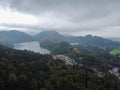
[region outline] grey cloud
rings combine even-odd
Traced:
[[[106,9],[107,9],[111,8],[111,4],[115,9],[116,5],[116,2],[118,5],[116,6],[120,5],[118,3],[120,3],[120,1],[119,0],[115,0],[113,3],[113,0],[1,0],[0,2],[1,2],[9,6],[10,8],[15,9],[19,11],[19,10],[25,12],[32,13],[36,14],[35,13],[39,14],[38,13],[49,11],[64,12],[65,14],[66,10],[68,12],[74,13],[74,12],[78,13],[82,12],[86,12],[86,11],[91,13],[91,11],[105,12],[103,11]]]
[[[1,24],[1,26],[9,28],[17,28],[22,29],[26,30],[24,29],[29,30],[34,30],[34,32],[40,32],[41,28],[42,30],[43,28],[35,26],[28,25],[24,25],[14,24]]]
[[[62,24],[60,24],[62,28],[58,28],[56,27],[57,30],[61,32],[69,32],[67,33],[81,32],[85,31],[86,32],[104,31],[109,28],[114,29],[112,28],[116,27],[120,25],[120,9],[119,11],[120,5],[120,0],[0,0],[0,5],[3,6],[11,8],[11,9],[19,12],[31,14],[39,18],[40,15],[41,17],[41,14],[48,13],[52,13],[53,16],[52,17],[63,19],[63,24],[65,20],[65,22],[69,22],[66,26],[62,26]],[[43,27],[35,26],[24,26],[17,26],[19,27],[29,27],[37,31],[39,31],[40,28],[44,28]],[[118,34],[119,32],[120,34],[119,30],[116,30]],[[13,25],[9,27],[12,27],[17,25]],[[49,28],[51,27],[47,27],[45,28]],[[106,30],[107,31],[109,32],[109,30]],[[103,34],[104,36],[104,33]],[[111,34],[112,36],[112,33]]]

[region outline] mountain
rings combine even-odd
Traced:
[[[12,49],[2,45],[0,45],[0,90],[30,90],[82,90],[99,90],[110,90],[108,89],[115,90],[119,90],[120,88],[120,81],[117,77],[110,74],[109,71],[112,67],[120,67],[120,57],[111,55],[107,49],[101,48],[98,47],[114,47],[114,45],[120,46],[119,45],[119,43],[99,37],[95,36],[88,35],[84,37],[70,37],[71,39],[69,40],[68,37],[65,37],[56,32],[52,31],[51,33],[51,31],[46,33],[41,32],[41,40],[40,45],[42,41],[43,48],[47,45],[49,45],[45,47],[51,48],[53,53],[56,54],[63,54],[61,58],[68,60],[69,58],[66,57],[66,55],[76,62],[78,64],[74,66],[66,65],[64,61],[60,60],[60,58],[53,59],[51,55],[41,55],[41,54],[30,51],[22,50],[24,51]],[[9,31],[9,33],[13,32],[12,33],[12,34],[13,35],[9,34],[6,36],[11,36],[10,39],[14,34],[14,39],[17,34],[19,36],[18,32],[20,31]],[[67,42],[69,41],[78,42],[80,44],[77,46],[72,46]],[[21,35],[27,35],[26,34],[21,32]],[[85,50],[89,51],[87,54]],[[77,50],[79,52],[74,52]],[[1,35],[6,34],[2,33],[4,34],[0,34]],[[73,48],[76,47],[78,48]]]
[[[56,50],[56,45],[57,46],[61,45],[61,43],[68,43],[66,42],[73,43],[77,43],[79,44],[72,46],[75,47],[79,48],[79,50],[90,51],[94,52],[95,55],[96,52],[94,50],[98,49],[96,50],[101,49],[98,51],[100,51],[104,52],[102,51],[107,50],[107,52],[109,52],[115,49],[116,49],[120,48],[120,43],[118,42],[107,39],[101,37],[89,35],[83,36],[64,36],[55,31],[45,31],[41,32],[35,36],[34,36],[39,42],[40,40],[40,46],[47,49],[54,51],[61,51],[61,48],[58,48],[58,46]],[[63,47],[65,47],[64,45]]]
[[[83,37],[82,36],[76,37],[71,36],[67,37],[66,35],[66,40],[71,43],[78,43],[83,46],[92,46],[105,48],[109,48],[113,49],[118,48],[120,47],[120,43],[118,42],[107,39],[101,37],[89,35],[87,35]]]
[[[39,41],[40,41],[40,46],[44,48],[51,50],[49,51],[55,51],[53,52],[58,54],[59,53],[59,54],[62,53],[67,52],[69,48],[71,45],[67,42],[65,37],[57,32],[55,31],[45,31],[41,32],[34,37]],[[64,49],[63,47],[64,45]],[[58,51],[59,49],[59,52]]]
[[[90,69],[84,68],[86,67],[81,67],[78,65],[75,66],[67,65],[62,61],[59,59],[53,59],[51,55],[43,55],[29,51],[24,50],[24,51],[19,50],[11,49],[5,46],[0,45],[0,90],[120,90],[120,80],[115,76],[108,73],[103,73],[94,69],[94,71]],[[70,58],[64,57],[68,59]]]
[[[120,42],[120,38],[107,38],[114,41]]]
[[[51,40],[57,42],[65,41],[65,37],[57,32],[55,31],[51,31],[53,30],[49,31],[43,31],[34,36],[35,38],[36,39],[41,42],[42,41]]]
[[[23,32],[15,30],[10,30],[12,31],[0,31],[0,42],[3,43],[3,42],[6,43],[17,43],[29,41],[33,41],[34,40],[33,37],[32,37],[29,35]]]

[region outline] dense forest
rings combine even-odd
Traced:
[[[83,67],[77,66],[79,65],[74,66],[66,65],[65,63],[58,59],[59,60],[54,60],[51,55],[43,55],[29,51],[24,50],[24,51],[17,50],[11,49],[7,47],[0,45],[0,90],[120,90],[120,80],[115,76],[108,73],[103,77],[98,77],[96,73],[93,71],[89,69]]]
[[[40,46],[50,50],[52,54],[67,54],[67,53],[72,51],[73,47],[66,41],[60,42],[56,42],[52,40],[48,40],[43,42],[42,43],[41,41]],[[63,46],[64,46],[64,47],[63,48]]]
[[[120,56],[118,52],[120,47],[120,43],[109,40],[99,37],[89,35],[84,37],[65,37],[56,32],[52,31],[53,32],[43,32],[37,36],[35,36],[27,40],[33,40],[38,39],[36,40],[40,41],[40,46],[50,50],[52,54],[47,54],[43,55],[32,51],[22,50],[24,51],[12,49],[14,43],[12,41],[11,43],[7,42],[1,42],[0,49],[0,90],[120,90],[120,81],[118,77],[113,74],[113,75],[108,71],[115,67],[116,67],[120,68]],[[56,58],[53,57],[58,55],[64,55],[66,59],[67,56],[68,57],[72,60],[76,62],[76,64],[70,65],[71,64],[66,64],[65,61],[58,58],[54,59]],[[103,73],[103,75],[99,75],[99,71]],[[70,43],[75,43],[77,42],[78,44],[73,45]],[[19,32],[13,31],[12,30],[12,34],[14,32],[19,33]],[[20,40],[16,38],[17,42]],[[46,35],[50,35],[47,38]],[[20,32],[21,33],[21,34],[25,35],[25,34]],[[8,46],[3,46],[3,45],[7,45]],[[11,33],[10,36],[11,38]]]
[[[120,90],[120,0],[0,0],[0,90]]]
[[[103,44],[99,45],[101,44],[97,44],[96,45],[97,41],[94,41],[95,37],[92,42],[91,40],[92,43],[88,43],[84,44],[79,43],[78,45],[71,45],[70,43],[66,41],[60,42],[59,43],[53,40],[54,39],[49,39],[46,41],[40,43],[40,46],[46,48],[50,50],[52,54],[59,55],[66,55],[71,58],[75,60],[76,61],[78,62],[76,63],[82,64],[86,66],[93,67],[101,68],[102,70],[106,70],[105,71],[110,69],[112,65],[113,66],[116,67],[120,67],[120,57],[119,53],[115,55],[112,55],[111,52],[113,50],[116,48],[117,49],[119,49],[119,45],[120,43],[111,41],[112,40],[107,40],[99,38],[99,41],[97,42],[102,42]],[[91,37],[92,38],[91,36],[87,36],[87,37]],[[103,42],[101,41],[104,40]],[[105,44],[106,43],[108,44]],[[108,45],[109,44],[111,45]]]
[[[76,37],[74,36],[64,36],[64,37],[58,33],[52,31],[50,34],[50,31],[46,32],[43,33],[45,34],[40,34],[36,37],[38,37],[39,35],[39,40],[43,40],[40,42],[40,46],[50,50],[52,54],[61,55],[65,55],[71,58],[77,62],[79,64],[84,64],[82,65],[94,68],[99,68],[103,70],[104,71],[108,70],[112,67],[120,67],[120,56],[119,54],[120,42],[113,41],[111,40],[96,36],[88,35],[83,37],[83,36]],[[49,33],[49,37],[48,39],[47,36],[45,40],[41,38],[40,37],[44,37]],[[70,44],[73,43],[78,43],[74,45],[72,45]],[[56,36],[54,39],[54,35]],[[60,42],[58,42],[59,40],[60,38]],[[113,53],[114,51],[115,55]]]

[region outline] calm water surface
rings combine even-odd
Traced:
[[[14,48],[18,50],[29,50],[43,54],[49,54],[50,52],[50,51],[44,48],[40,47],[39,42],[35,41],[37,42],[26,42],[15,44],[14,43]]]

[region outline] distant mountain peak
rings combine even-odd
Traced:
[[[90,38],[94,37],[90,34],[89,34],[84,37],[86,38]]]
[[[84,37],[93,37],[93,35],[89,34]]]
[[[46,30],[48,31],[43,31],[39,33],[36,35],[35,34],[35,38],[39,41],[50,40],[60,41],[64,41],[65,40],[64,36],[57,32],[58,31],[50,30]]]
[[[32,37],[29,35],[21,31],[15,30],[12,30],[8,31],[0,31],[0,42],[3,42],[16,43],[28,41],[33,41],[34,40],[33,37]]]
[[[54,32],[59,33],[57,31],[53,30],[45,30],[41,32]]]

